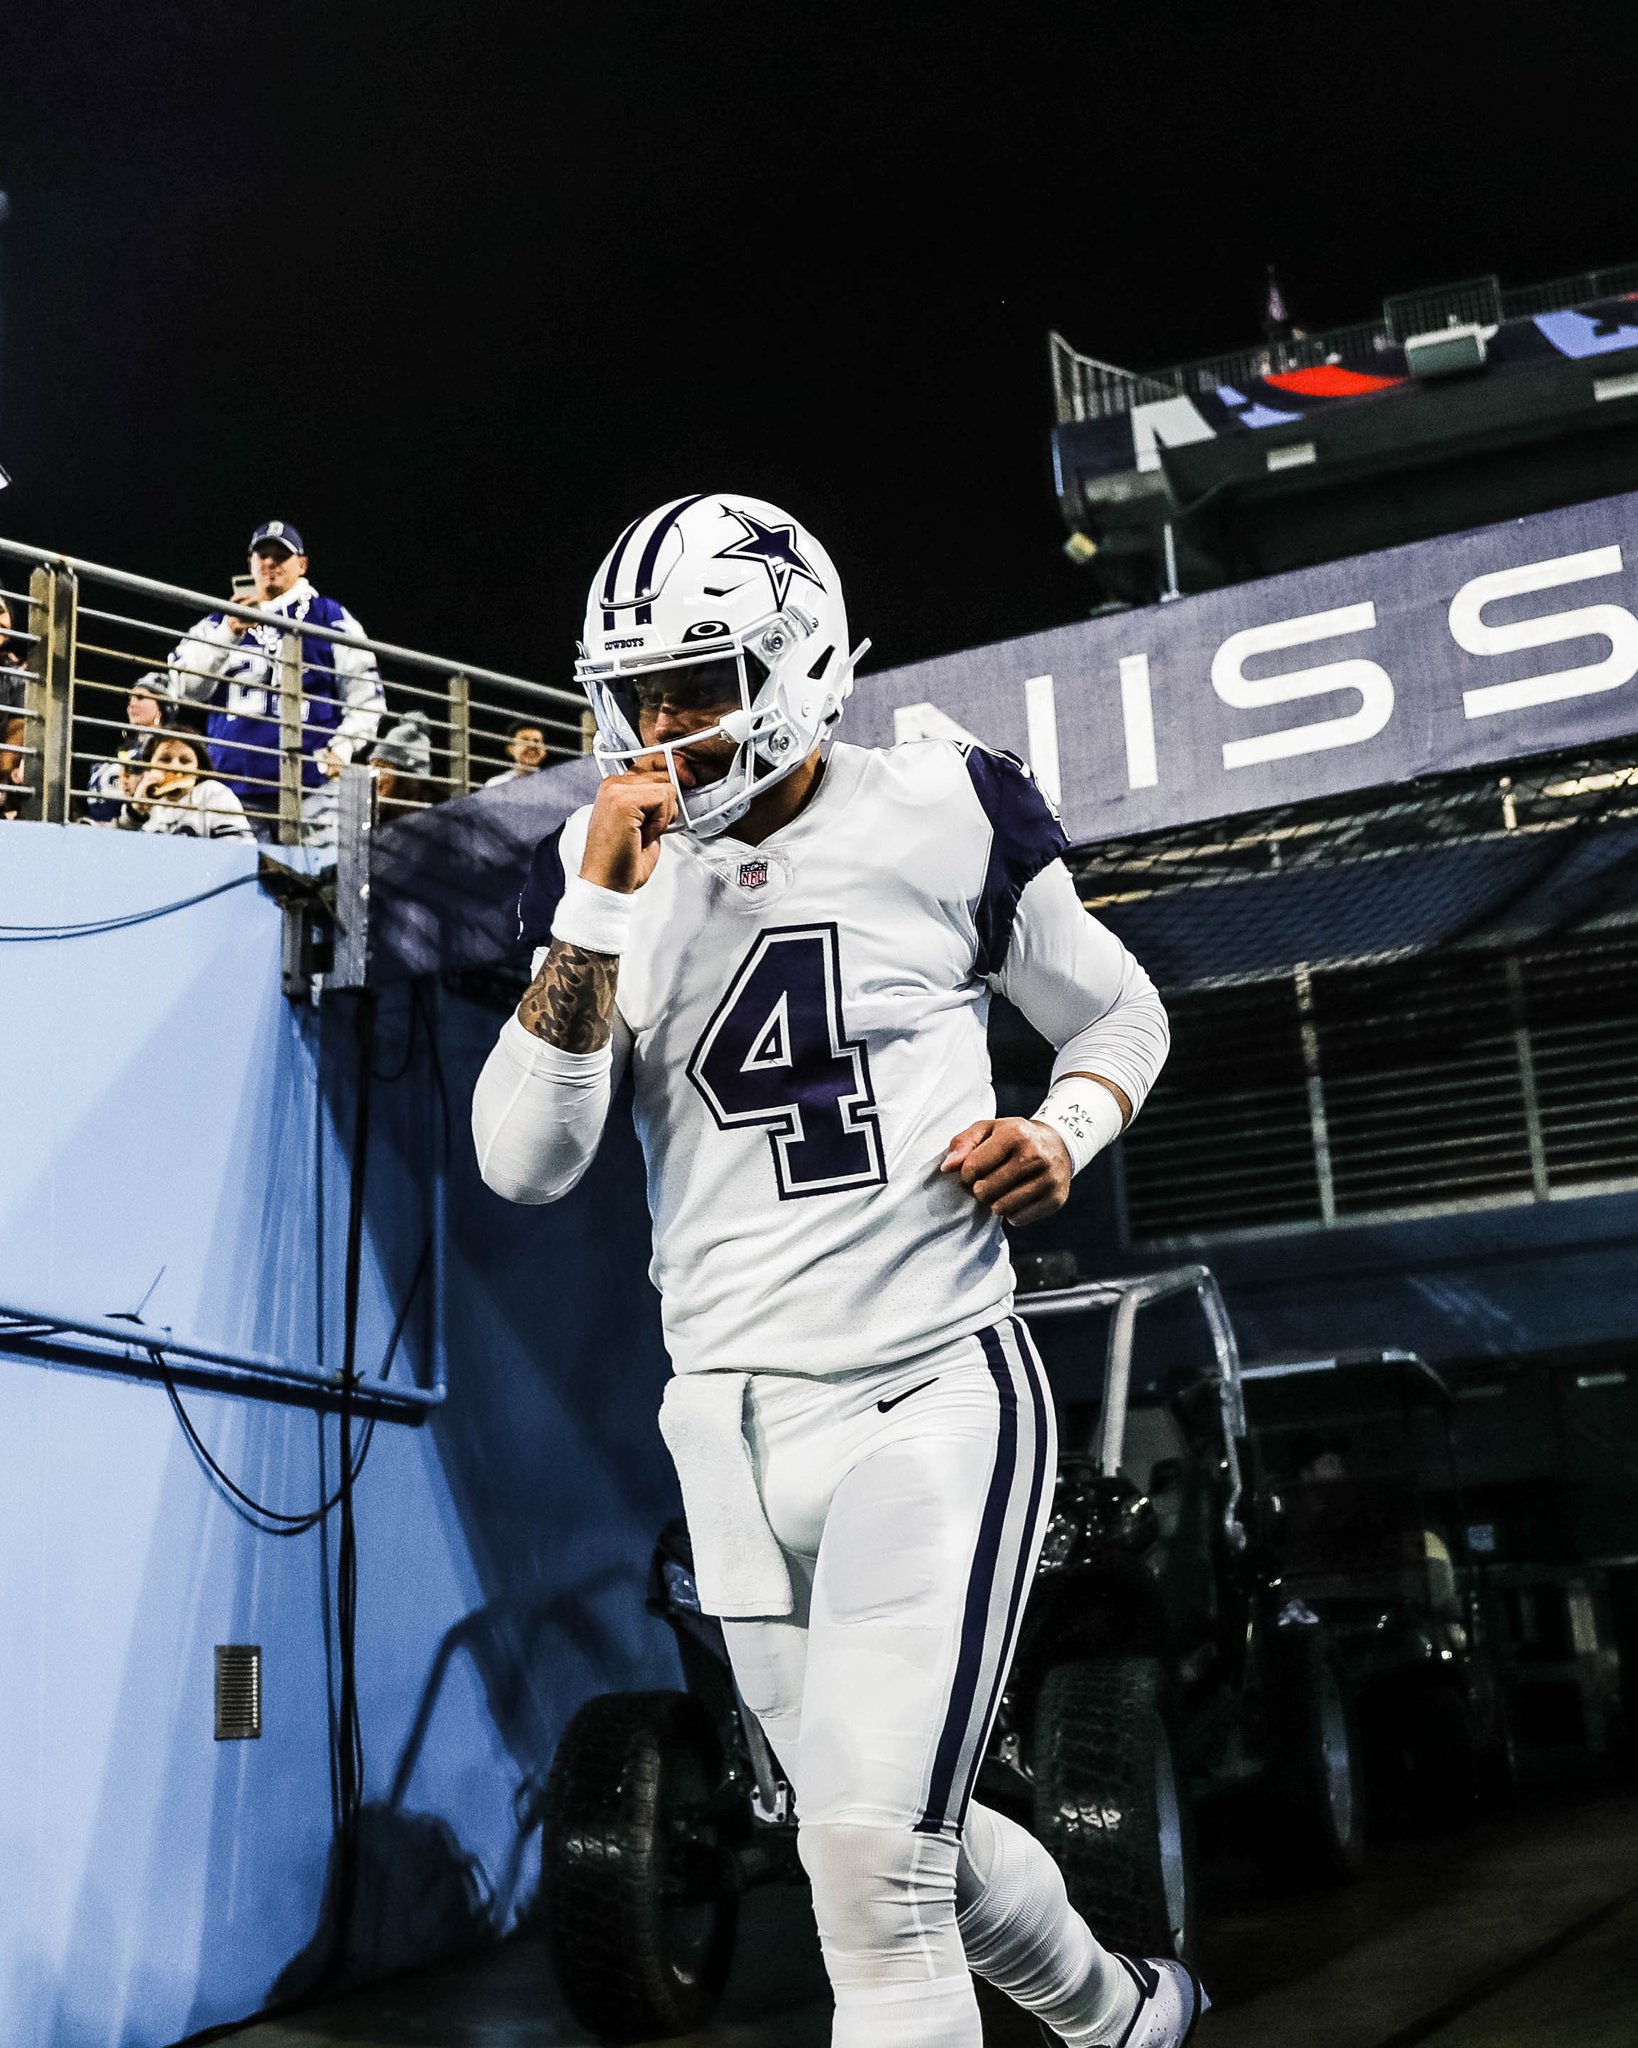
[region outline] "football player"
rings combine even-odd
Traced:
[[[521,1203],[567,1195],[592,1159],[621,1071],[631,1069],[654,1228],[653,1268],[673,1367],[660,1424],[678,1467],[704,1608],[721,1616],[738,1685],[790,1778],[835,2007],[835,2048],[977,2048],[982,2035],[968,1967],[1013,1996],[1064,2042],[1179,2048],[1206,2003],[1189,1969],[1110,1955],[1069,1905],[1057,1866],[1026,1831],[970,1798],[1052,1502],[1055,1444],[1052,1399],[1014,1297],[1005,1225],[1044,1218],[1141,1105],[1168,1049],[1165,1011],[1139,964],[1079,903],[1056,813],[1012,757],[936,739],[869,751],[834,740],[856,663],[835,566],[812,535],[772,504],[705,494],[666,505],[625,530],[592,584],[578,673],[596,714],[599,793],[537,851],[519,908],[536,975],[480,1075],[472,1118],[487,1185]],[[1057,1047],[1050,1091],[1033,1118],[997,1117],[984,1027],[998,989]]]

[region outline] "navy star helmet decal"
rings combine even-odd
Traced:
[[[796,543],[796,530],[793,524],[765,524],[749,513],[724,505],[723,510],[745,527],[744,536],[718,552],[713,559],[746,561],[760,564],[769,576],[776,608],[783,608],[793,575],[802,577],[821,590],[825,587],[820,577],[801,555]]]

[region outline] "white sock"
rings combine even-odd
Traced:
[[[968,1808],[956,1878],[957,1925],[971,1969],[1042,2020],[1074,2048],[1098,2048],[1117,2041],[1137,2011],[1137,1987],[1115,1958],[1098,1944],[1084,1920],[1070,1907],[1061,1873],[1047,1852],[1021,1827],[974,1801]]]

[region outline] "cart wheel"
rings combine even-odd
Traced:
[[[1311,1628],[1281,1630],[1276,1639],[1274,1726],[1276,1736],[1275,1769],[1270,1784],[1273,1824],[1264,1837],[1275,1874],[1333,1883],[1352,1882],[1363,1870],[1366,1846],[1364,1772],[1355,1718],[1335,1657],[1323,1636]]]
[[[1411,1736],[1409,1781],[1411,1825],[1438,1831],[1456,1831],[1469,1826],[1476,1816],[1480,1802],[1481,1768],[1472,1720],[1465,1698],[1452,1686],[1438,1686],[1429,1692]]]
[[[733,1953],[738,1904],[723,1843],[723,1758],[708,1716],[686,1693],[656,1692],[597,1696],[582,1706],[560,1740],[547,1787],[543,1825],[542,1888],[547,1935],[562,1992],[575,2017],[606,2041],[648,2040],[694,2031],[707,2023],[719,1999]]]
[[[1494,1699],[1487,1740],[1479,1747],[1476,1762],[1477,1791],[1480,1805],[1487,1813],[1510,1807],[1519,1790],[1519,1759],[1511,1714],[1505,1696],[1498,1691]]]
[[[1071,1901],[1103,1944],[1137,1956],[1190,1956],[1194,1945],[1196,1905],[1193,1816],[1179,1758],[1175,1718],[1162,1666],[1152,1658],[1129,1655],[1060,1665],[1047,1672],[1037,1701],[1034,1738],[1035,1832],[1062,1869]]]

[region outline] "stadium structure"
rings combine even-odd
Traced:
[[[95,2039],[161,2048],[338,1981],[381,1978],[527,1925],[553,1747],[587,1697],[675,1685],[673,1652],[644,1609],[652,1537],[676,1503],[652,1417],[667,1367],[649,1294],[642,1168],[629,1135],[611,1129],[577,1202],[524,1213],[482,1188],[464,1134],[473,1079],[526,978],[514,906],[532,852],[596,787],[577,698],[528,678],[370,641],[392,713],[420,713],[409,781],[349,765],[319,834],[302,727],[324,629],[269,625],[253,687],[271,731],[242,796],[261,841],[83,829],[96,803],[133,801],[119,749],[132,693],[184,700],[198,618],[233,603],[19,543],[0,546],[24,675],[0,748],[27,764],[0,840],[0,1010],[8,1019],[0,1350],[19,1390],[0,1469],[19,1540],[45,1562],[0,1595],[14,1721],[34,1774],[10,1806],[32,1918],[0,1961],[32,1993],[19,2048]],[[1472,1455],[1459,1539],[1492,1576],[1526,1764],[1544,1784],[1586,1780],[1614,1759],[1638,1668],[1638,1567],[1631,1506],[1638,1390],[1638,266],[1512,292],[1490,280],[1388,301],[1379,320],[1167,370],[1129,374],[1052,341],[1057,495],[1092,617],[860,679],[845,732],[859,744],[958,736],[1018,752],[1062,809],[1082,898],[1152,968],[1173,1017],[1174,1055],[1140,1121],[1029,1244],[1046,1268],[1091,1276],[1210,1264],[1248,1356],[1418,1355],[1448,1375]],[[1039,1102],[1043,1047],[999,1007],[993,1036],[1003,1104]],[[551,766],[507,780],[506,732],[527,718],[547,737]]]

